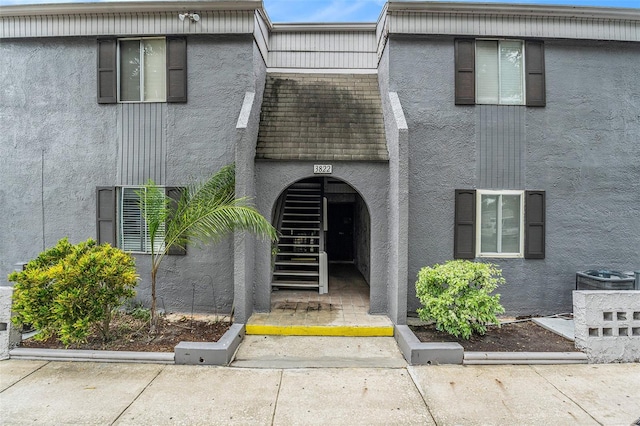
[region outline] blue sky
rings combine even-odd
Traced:
[[[386,0],[264,0],[265,7],[270,18],[274,22],[287,22],[291,23],[304,22],[375,22],[379,15]],[[615,7],[640,8],[640,0],[518,0],[511,3],[542,4],[554,4]],[[0,5],[43,3],[92,2],[90,0],[0,0]],[[476,2],[509,3],[509,1],[501,0],[465,0],[465,2]],[[109,1],[119,1],[117,0],[105,0]]]
[[[274,22],[375,22],[379,15],[386,0],[264,0],[265,7],[270,18]],[[522,0],[518,1],[498,0],[464,0],[464,2],[487,3],[513,3],[563,5],[640,8],[640,0]]]

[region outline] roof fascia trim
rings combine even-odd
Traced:
[[[277,23],[272,25],[272,31],[275,32],[351,32],[376,32],[376,23],[290,23]]]
[[[388,11],[391,15],[395,12],[444,13],[502,16],[526,16],[572,18],[614,19],[621,20],[640,21],[640,9],[624,8],[569,6],[533,5],[494,3],[464,3],[442,2],[410,2],[389,0],[388,5]]]
[[[171,1],[149,2],[109,2],[87,3],[43,4],[0,6],[0,17],[21,16],[64,15],[103,14],[111,14],[146,13],[180,11],[249,11],[262,10],[262,0],[222,1]]]

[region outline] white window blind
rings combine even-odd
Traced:
[[[476,44],[476,64],[477,82],[476,86],[477,90],[476,98],[478,103],[485,104],[497,104],[499,91],[499,69],[497,41],[482,41],[478,40]]]
[[[144,188],[130,187],[126,187],[121,189],[120,206],[120,246],[124,251],[151,253],[151,240],[145,220],[140,207],[138,192],[144,191]],[[156,252],[163,250],[164,248],[165,225],[163,223],[159,229],[154,242]]]
[[[524,104],[524,92],[523,45],[522,41],[490,40],[477,40],[476,45],[476,102],[480,104]]]
[[[142,40],[144,65],[144,101],[165,101],[166,81],[165,48],[166,44],[164,39]]]
[[[500,41],[500,103],[505,104],[524,104],[523,87],[523,59],[522,43],[517,41]]]

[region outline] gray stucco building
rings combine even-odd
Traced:
[[[141,279],[139,299],[149,300],[146,229],[130,196],[150,178],[169,189],[206,177],[231,161],[237,164],[237,195],[253,197],[257,207],[284,235],[273,259],[271,245],[240,234],[212,247],[192,247],[165,260],[159,282],[159,307],[172,311],[228,312],[235,305],[237,322],[244,322],[253,312],[269,310],[272,286],[322,287],[322,262],[353,262],[370,286],[370,312],[386,314],[400,325],[418,306],[413,285],[419,268],[457,257],[500,264],[508,284],[501,289],[503,305],[511,315],[548,314],[570,311],[575,271],[603,267],[626,271],[640,268],[640,10],[592,8],[389,1],[376,24],[272,24],[259,0],[191,2],[119,3],[14,6],[0,7],[0,171],[0,215],[5,236],[0,242],[0,273],[2,277],[64,236],[75,242],[92,237],[135,251]]]

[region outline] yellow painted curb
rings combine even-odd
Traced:
[[[317,336],[373,337],[388,336],[394,336],[394,330],[393,326],[380,326],[376,327],[356,326],[284,326],[268,325],[246,324],[246,335],[262,335]]]

